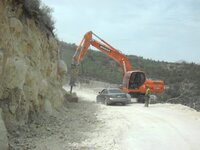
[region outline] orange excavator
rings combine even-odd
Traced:
[[[149,87],[151,93],[162,93],[164,90],[164,82],[160,80],[151,80],[147,79],[145,74],[143,71],[139,70],[133,70],[132,66],[129,60],[125,55],[115,48],[102,39],[91,31],[85,34],[80,44],[77,48],[72,60],[71,73],[71,77],[70,81],[71,89],[70,91],[72,92],[72,89],[75,84],[78,74],[78,67],[81,61],[87,53],[89,48],[91,45],[99,50],[111,58],[118,62],[121,68],[123,75],[123,80],[121,89],[126,93],[128,93],[133,97],[134,97],[142,99],[144,98],[140,98],[144,96],[146,91],[146,87]]]

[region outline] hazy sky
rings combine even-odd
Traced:
[[[43,2],[54,9],[53,16],[56,23],[56,30],[55,31],[61,41],[62,40],[71,43],[79,44],[83,36],[86,32],[91,30],[113,46],[126,54],[141,56],[145,58],[150,58],[156,60],[163,60],[172,62],[180,60],[187,60],[185,61],[200,63],[200,0],[43,0]]]

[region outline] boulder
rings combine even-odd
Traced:
[[[27,68],[28,68],[25,62],[24,60],[23,62],[23,59],[16,57],[10,57],[12,58],[8,58],[6,63],[4,75],[4,82],[7,88],[12,89],[16,87],[19,87],[17,88],[22,89],[25,81],[26,71],[27,73]]]
[[[20,20],[16,18],[15,19],[14,17],[10,19],[10,28],[14,30],[14,32],[18,33],[22,32],[23,28],[23,26]]]
[[[77,103],[78,102],[78,98],[76,94],[77,93],[71,93],[73,94],[66,93],[65,96],[64,96],[66,101],[72,102],[76,102]]]

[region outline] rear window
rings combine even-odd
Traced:
[[[109,89],[109,93],[121,93],[123,92],[119,89]]]

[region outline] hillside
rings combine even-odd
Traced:
[[[53,31],[53,26],[48,6],[41,6],[39,0],[30,1],[26,0],[1,0],[0,3],[0,74],[0,129],[1,127],[0,146],[0,150],[8,149],[7,137],[6,129],[9,133],[9,141],[12,136],[16,136],[16,130],[27,124],[34,122],[36,118],[46,113],[52,113],[55,109],[59,109],[63,104],[65,93],[62,88],[62,79],[63,79],[67,69],[63,67],[64,62],[58,57],[59,49],[58,42],[55,37]]]
[[[200,95],[199,91],[200,85],[200,65],[192,63],[184,63],[186,62],[178,63],[173,63],[161,61],[156,61],[149,59],[144,59],[143,57],[139,57],[134,55],[129,55],[128,57],[132,64],[134,68],[144,70],[148,78],[164,80],[166,87],[165,93],[159,96],[159,101],[162,102],[180,103],[191,107],[197,109],[195,110],[200,110]],[[80,66],[80,77],[83,78],[99,80],[108,82],[121,84],[121,80],[122,76],[120,68],[118,64],[104,54],[98,51],[90,50],[82,62]],[[76,48],[76,44],[68,44],[60,41],[61,49],[61,57],[66,63],[69,69],[70,68],[71,60]]]

